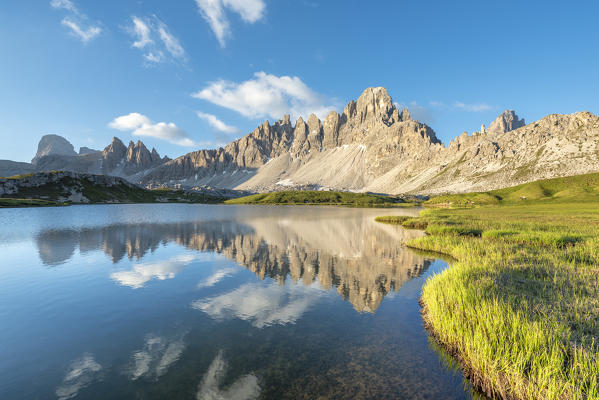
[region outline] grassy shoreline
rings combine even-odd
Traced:
[[[412,207],[418,205],[416,202],[408,202],[403,199],[398,197],[366,193],[341,192],[329,191],[280,191],[276,192],[261,193],[225,201],[225,204],[281,205],[328,205],[365,208],[379,208]]]
[[[457,359],[472,384],[490,397],[508,399],[599,399],[599,201],[563,202],[540,202],[523,205],[504,205],[456,209],[429,209],[421,213],[420,226],[426,225],[427,236],[409,241],[409,247],[446,254],[456,259],[450,268],[428,280],[423,289],[421,301],[424,322],[434,338]],[[394,222],[409,226],[415,224],[412,218]]]

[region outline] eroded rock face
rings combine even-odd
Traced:
[[[440,143],[431,128],[412,119],[407,110],[398,111],[386,90],[380,87],[366,89],[357,101],[351,101],[341,115],[332,110],[322,122],[316,115],[310,115],[306,121],[301,116],[292,127],[288,115],[271,125],[267,120],[251,133],[231,143],[223,148],[193,152],[160,166],[143,178],[141,182],[152,187],[167,183],[188,186],[202,185],[260,191],[282,189],[286,187],[329,187],[344,190],[359,190],[404,159],[407,169],[415,168],[417,164],[429,159],[441,149]]]
[[[127,153],[127,149],[121,140],[116,137],[114,137],[111,143],[104,149],[102,153],[103,163],[103,169],[107,172],[113,170],[121,165]]]
[[[517,129],[526,125],[524,119],[520,119],[517,115],[514,110],[505,110],[489,125],[488,132],[495,133],[505,133]]]
[[[35,156],[32,160],[32,164],[37,164],[38,160],[43,157],[51,155],[66,156],[73,156],[77,155],[72,144],[67,140],[60,136],[52,134],[48,134],[43,136],[39,142],[37,152]]]
[[[33,170],[65,170],[121,176],[148,187],[164,186],[189,188],[206,186],[219,189],[233,189],[257,192],[292,189],[319,189],[428,194],[494,189],[540,179],[594,172],[599,171],[599,131],[598,116],[585,112],[568,115],[551,115],[528,125],[512,110],[506,110],[486,128],[483,123],[480,131],[469,135],[466,131],[444,147],[430,127],[413,119],[407,109],[398,110],[385,88],[367,88],[356,101],[351,100],[340,114],[332,110],[323,121],[311,114],[305,121],[301,116],[293,125],[288,114],[273,124],[266,120],[249,134],[217,149],[195,151],[172,160],[161,158],[153,148],[151,152],[140,142],[130,143],[128,148],[117,138],[101,152],[73,156],[56,153],[73,151],[69,143],[58,139],[53,142],[63,144],[48,147],[40,143],[40,152]],[[15,172],[12,165],[7,171]]]
[[[38,145],[38,152],[32,164],[20,163],[0,164],[0,175],[11,176],[7,173],[43,172],[56,170],[90,174],[102,174],[122,177],[137,183],[142,175],[160,165],[171,160],[167,157],[162,158],[154,148],[151,153],[141,141],[135,143],[131,142],[127,148],[121,140],[115,137],[109,145],[101,151],[90,149],[82,146],[78,154],[73,149],[73,145],[65,139],[56,135],[45,135]]]

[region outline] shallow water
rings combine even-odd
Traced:
[[[0,210],[0,399],[138,398],[227,399],[377,398],[452,399],[471,398],[460,374],[447,367],[423,328],[417,300],[425,278],[447,266],[443,261],[416,254],[399,243],[420,233],[374,222],[375,215],[416,214],[417,210],[384,210],[317,207],[300,207],[151,204],[147,205],[102,205]]]

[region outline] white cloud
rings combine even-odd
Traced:
[[[50,3],[51,7],[52,7],[56,9],[63,9],[76,13],[78,13],[78,11],[74,4],[69,0],[52,0]]]
[[[239,131],[236,127],[225,124],[224,122],[220,120],[214,115],[198,111],[197,114],[198,117],[208,122],[208,124],[219,131],[226,133],[236,133]]]
[[[430,106],[438,108],[443,108],[455,110],[459,110],[469,112],[480,112],[487,111],[493,109],[493,107],[485,103],[475,103],[469,104],[458,101],[454,102],[453,104],[449,105],[441,101],[430,101],[429,104]]]
[[[132,46],[144,51],[143,58],[150,64],[158,63],[167,60],[164,53],[172,55],[172,59],[184,60],[186,54],[184,49],[177,38],[171,33],[167,25],[155,16],[151,18],[144,18],[133,16],[131,17],[132,25],[126,30],[134,39]]]
[[[255,327],[262,328],[268,326],[293,324],[315,303],[322,293],[317,286],[305,286],[286,283],[282,286],[275,282],[267,283],[262,282],[258,284],[246,284],[230,292],[210,298],[197,300],[192,303],[193,308],[204,312],[216,319],[237,318],[251,322]]]
[[[198,258],[196,256],[184,254],[173,258],[169,260],[151,263],[142,263],[134,265],[131,270],[113,272],[110,276],[113,280],[124,286],[128,286],[134,289],[142,288],[148,281],[153,279],[164,280],[173,278],[189,264]]]
[[[80,39],[84,43],[86,43],[93,39],[101,33],[101,28],[94,26],[90,26],[86,29],[81,26],[73,20],[69,18],[64,18],[61,22],[62,25],[67,27],[71,29],[72,34]]]
[[[154,123],[146,116],[135,112],[118,117],[108,124],[109,127],[115,129],[123,131],[132,131],[133,136],[141,136],[152,137],[168,141],[171,143],[188,147],[196,146],[199,144],[190,139],[187,133],[178,127],[173,123],[168,123],[162,122]]]
[[[169,31],[167,26],[162,22],[158,20],[158,33],[168,52],[175,57],[179,58],[184,56],[185,52],[183,48],[180,44],[177,38],[174,37]]]
[[[137,17],[133,16],[132,19],[133,24],[132,33],[138,38],[132,45],[137,48],[141,49],[148,45],[154,43],[150,36],[151,32],[149,25],[141,19]]]
[[[62,19],[61,24],[70,29],[72,35],[78,38],[85,44],[87,43],[99,35],[103,31],[100,27],[89,23],[86,15],[80,12],[71,0],[52,0],[50,3],[51,7],[58,10],[65,10],[72,15]]]
[[[88,354],[84,354],[81,358],[74,360],[70,365],[61,385],[57,388],[55,393],[59,400],[63,400],[70,399],[77,396],[78,392],[83,388],[95,380],[98,376],[99,371],[102,369],[101,365],[97,363],[92,355]]]
[[[209,367],[200,384],[196,396],[197,400],[248,400],[257,399],[260,394],[260,389],[257,377],[252,374],[244,375],[238,379],[226,389],[220,389],[227,372],[227,364],[222,355],[222,350],[217,355]]]
[[[492,107],[485,103],[481,103],[467,104],[464,103],[459,101],[454,102],[454,107],[458,109],[470,112],[478,112],[487,111],[492,109]]]
[[[249,118],[256,118],[269,117],[277,120],[285,114],[290,114],[294,119],[300,116],[307,117],[312,112],[323,119],[330,110],[337,108],[331,104],[321,95],[310,88],[297,77],[271,75],[262,71],[254,74],[254,78],[240,83],[221,80],[212,83],[207,87],[191,95],[195,98],[205,100],[217,105],[233,110]]]
[[[225,47],[226,40],[231,34],[230,23],[226,15],[226,8],[238,14],[247,23],[252,24],[260,20],[264,17],[266,6],[263,0],[196,0],[199,11],[203,18],[207,21],[222,47]]]

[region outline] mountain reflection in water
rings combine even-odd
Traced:
[[[400,243],[423,233],[374,222],[374,216],[385,214],[416,215],[419,210],[388,209],[384,210],[319,207],[269,207],[164,204],[102,205],[0,210],[0,223],[10,235],[0,235],[3,260],[0,283],[0,344],[0,399],[180,398],[189,399],[370,399],[423,398],[470,399],[461,376],[443,365],[423,326],[417,299],[426,278],[445,269],[446,263],[411,252]]]
[[[242,220],[217,220],[171,223],[114,224],[102,227],[43,231],[37,235],[36,240],[40,258],[45,265],[58,265],[69,260],[78,248],[80,253],[101,250],[116,264],[126,256],[133,262],[130,269],[111,273],[111,278],[120,285],[138,289],[154,279],[163,280],[173,278],[188,265],[208,252],[221,254],[253,272],[261,279],[268,277],[282,284],[289,278],[295,284],[301,282],[308,287],[317,281],[321,288],[328,290],[333,287],[360,312],[375,312],[387,293],[398,290],[403,283],[420,274],[431,264],[431,260],[406,249],[401,243],[423,233],[375,222],[370,214],[348,218],[337,218],[335,211],[313,220],[300,214],[281,216],[249,218]],[[162,261],[142,262],[145,255],[168,243],[176,243],[199,253],[187,253]],[[234,274],[235,270],[229,268],[216,273],[197,286],[211,286],[227,275]],[[209,301],[199,301],[193,307],[204,310],[211,309]]]

